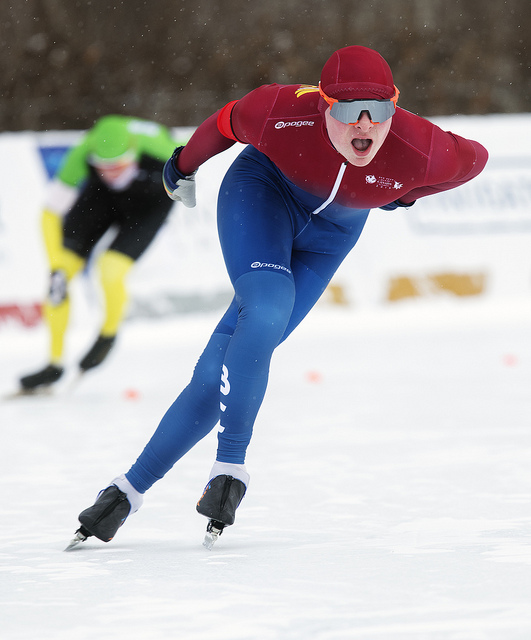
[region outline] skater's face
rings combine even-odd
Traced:
[[[129,183],[136,174],[138,167],[137,163],[134,158],[128,157],[113,162],[93,163],[95,169],[100,179],[109,187],[114,188],[125,186]]]
[[[384,142],[391,128],[392,118],[380,123],[371,122],[368,112],[364,111],[356,124],[344,124],[330,115],[331,108],[326,108],[325,117],[326,126],[330,140],[335,149],[351,164],[358,167],[365,167],[372,161]]]

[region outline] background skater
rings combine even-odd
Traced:
[[[64,372],[64,342],[70,319],[69,285],[71,281],[85,266],[98,242],[111,227],[117,230],[111,244],[96,258],[104,300],[104,318],[97,339],[78,364],[82,373],[101,364],[112,348],[125,313],[127,301],[126,279],[133,265],[149,246],[166,219],[172,206],[161,186],[161,177],[165,161],[177,143],[166,128],[154,122],[118,115],[109,115],[100,119],[67,154],[50,188],[42,216],[42,226],[50,269],[50,289],[43,306],[50,339],[48,364],[41,370],[20,379],[21,393],[36,393],[58,382]]]

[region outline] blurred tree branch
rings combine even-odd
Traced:
[[[528,46],[531,5],[528,0],[492,0],[487,4],[466,0],[376,0],[360,3],[349,0],[267,0],[199,0],[195,3],[178,0],[5,0],[0,6],[0,64],[1,92],[0,127],[4,130],[84,129],[105,113],[124,113],[157,120],[171,126],[197,125],[220,106],[263,83],[317,83],[323,63],[335,49],[350,44],[361,44],[378,49],[390,64],[401,92],[400,105],[423,115],[504,113],[528,111],[531,103],[531,54]]]

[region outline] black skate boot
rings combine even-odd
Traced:
[[[126,494],[113,484],[100,493],[94,505],[82,511],[78,518],[81,525],[76,532],[74,537],[64,551],[69,551],[80,543],[85,541],[89,536],[94,536],[105,542],[111,541],[119,528],[125,521],[131,510],[131,505],[127,498]]]
[[[143,503],[143,496],[129,482],[124,474],[116,478],[104,490],[100,492],[94,504],[80,513],[78,519],[81,525],[74,537],[64,551],[69,551],[92,535],[105,542],[110,542],[129,515],[136,513]]]
[[[111,350],[115,341],[116,336],[105,337],[100,335],[94,344],[81,361],[79,365],[82,372],[84,372],[101,364]]]
[[[207,531],[203,545],[209,549],[212,549],[213,545],[225,527],[233,524],[235,520],[235,513],[245,494],[246,490],[246,485],[240,480],[228,475],[219,475],[210,480],[197,504],[196,508],[199,513],[209,518],[209,522],[207,526]]]
[[[27,393],[29,394],[44,390],[49,387],[58,380],[62,376],[64,369],[55,365],[51,364],[40,371],[30,375],[25,376],[20,379],[20,382],[22,393]]]

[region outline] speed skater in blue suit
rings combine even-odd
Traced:
[[[255,422],[266,391],[272,354],[308,314],[359,237],[372,208],[411,207],[418,198],[460,186],[480,173],[488,158],[481,144],[444,131],[422,118],[397,107],[398,94],[388,64],[376,51],[353,45],[335,52],[324,65],[319,85],[266,85],[221,108],[199,127],[185,147],[178,147],[165,165],[163,184],[168,195],[188,207],[195,207],[195,173],[207,159],[238,142],[248,144],[228,169],[219,191],[217,214],[219,238],[225,264],[234,290],[233,301],[217,325],[195,367],[191,380],[168,410],[138,458],[126,473],[116,477],[100,494],[95,503],[79,515],[81,525],[68,549],[92,535],[109,542],[128,516],[140,508],[145,492],[168,472],[180,458],[218,425],[218,449],[204,490],[196,510],[208,518],[205,546],[211,546],[225,527],[232,524],[250,481],[245,461]]]

